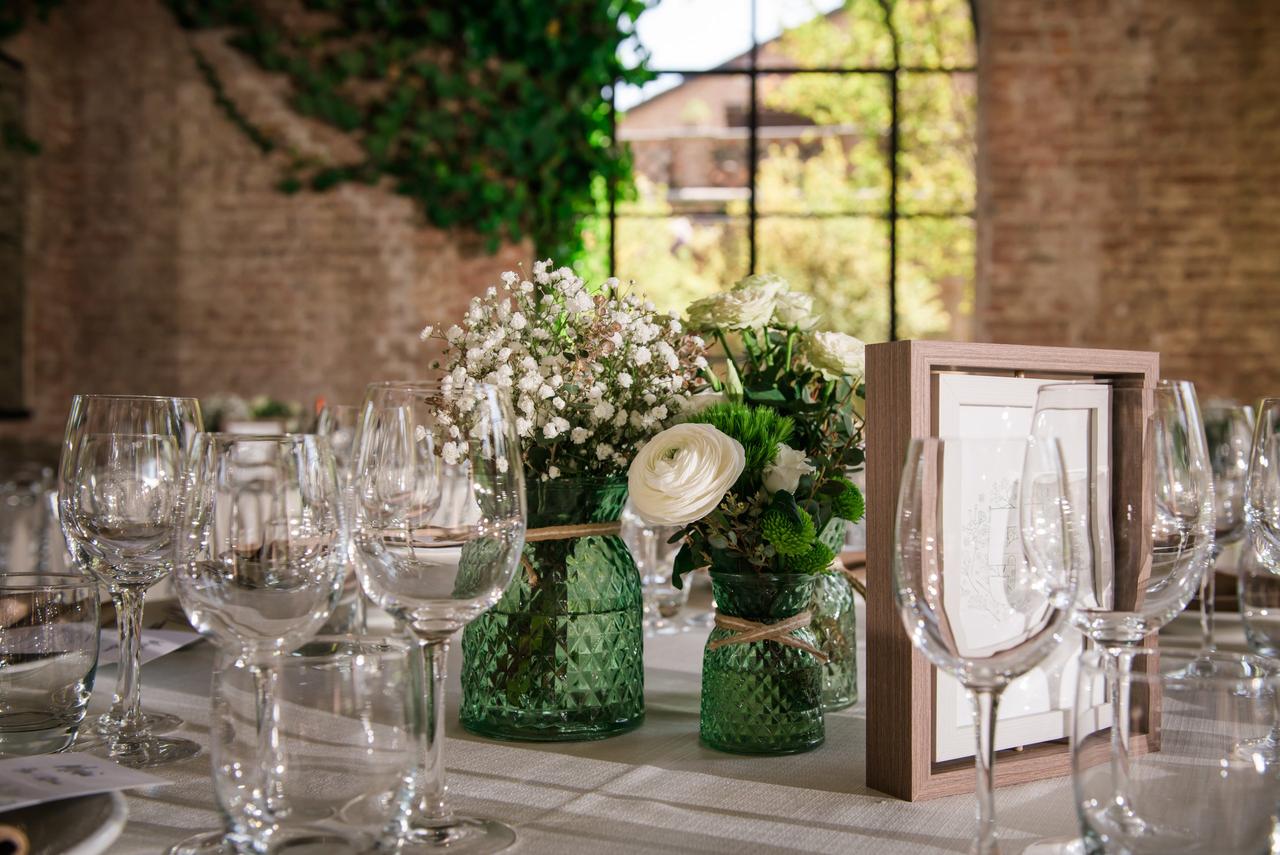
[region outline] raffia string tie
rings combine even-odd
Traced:
[[[526,530],[525,543],[530,543],[571,539],[580,537],[618,535],[621,530],[621,521],[543,527]],[[528,557],[522,555],[521,563],[528,576],[531,585],[538,585],[538,576]]]
[[[808,627],[812,620],[812,613],[807,610],[798,614],[774,623],[763,623],[721,614],[716,615],[715,624],[717,628],[730,630],[735,634],[709,642],[708,648],[713,650],[726,645],[748,643],[764,640],[771,640],[780,644],[803,650],[813,655],[821,662],[825,664],[829,657],[820,650],[807,642],[790,635],[793,631]]]
[[[856,571],[846,567],[842,563],[836,569],[844,576],[855,593],[856,593],[865,601],[867,598],[867,592],[865,584],[861,578],[857,575]]]
[[[571,539],[589,536],[603,536],[620,534],[621,528],[621,521],[543,527],[526,530],[525,543]]]

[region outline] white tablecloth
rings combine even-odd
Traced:
[[[497,743],[469,735],[457,723],[457,651],[454,656],[446,753],[451,798],[458,811],[490,816],[514,825],[519,838],[515,853],[732,852],[736,853],[967,852],[973,825],[973,797],[961,796],[911,804],[865,787],[865,713],[862,704],[827,717],[827,743],[810,753],[778,758],[743,758],[706,749],[698,743],[698,692],[704,631],[646,639],[646,722],[635,732],[599,742],[560,744]],[[213,798],[206,756],[155,771],[175,784],[129,795],[130,819],[112,854],[157,853],[195,831],[221,826]],[[1075,835],[1076,823],[1068,777],[998,790],[998,818],[1005,852],[1016,853],[1033,843]],[[144,692],[147,706],[180,714],[187,724],[179,733],[208,744],[210,647],[204,642],[144,666]],[[94,710],[108,701],[113,670],[104,668]]]

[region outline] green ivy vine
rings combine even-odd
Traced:
[[[391,180],[396,192],[414,199],[429,222],[441,228],[463,227],[481,234],[492,252],[503,241],[531,237],[540,255],[568,259],[581,249],[582,217],[597,212],[600,180],[629,180],[632,168],[627,151],[613,139],[606,90],[618,81],[635,84],[649,78],[641,63],[627,66],[618,59],[618,46],[633,33],[635,19],[652,0],[463,0],[301,0],[307,14],[286,19],[272,14],[280,5],[254,0],[165,0],[184,28],[229,28],[229,41],[266,71],[286,75],[292,85],[291,105],[297,112],[336,127],[359,141],[363,156],[355,162],[322,163],[291,152],[280,186],[284,191],[325,190],[343,182]],[[223,111],[264,152],[289,148],[249,122],[228,97],[209,62],[197,53],[197,65]]]

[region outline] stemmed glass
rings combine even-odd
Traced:
[[[1216,650],[1214,635],[1214,615],[1216,588],[1216,563],[1224,548],[1239,541],[1245,535],[1245,490],[1253,437],[1253,421],[1252,408],[1238,405],[1206,405],[1203,414],[1208,453],[1213,476],[1215,535],[1212,551],[1212,561],[1204,576],[1200,592],[1202,631],[1201,655],[1189,667],[1204,669],[1216,661],[1207,656]]]
[[[344,499],[344,507],[350,517],[354,514],[351,478],[351,464],[359,420],[360,410],[359,406],[326,404],[318,416],[315,433],[327,439],[333,454]],[[349,630],[361,633],[367,631],[367,604],[361,593],[353,570],[344,583],[344,595],[323,631],[342,631]]]
[[[1063,641],[1060,634],[1073,599],[1075,582],[1069,553],[1072,531],[1061,452],[1055,439],[913,439],[902,475],[896,520],[893,583],[901,617],[913,642],[935,666],[955,676],[971,693],[976,721],[977,835],[972,851],[984,855],[998,852],[994,810],[994,751],[998,697],[1011,681],[1033,668]]]
[[[186,739],[156,737],[155,732],[176,729],[182,722],[175,716],[141,712],[140,645],[144,592],[172,571],[174,534],[187,452],[202,420],[196,399],[130,396],[78,395],[73,398],[59,469],[59,515],[70,553],[109,590],[116,610],[121,652],[112,707],[98,722],[98,730],[107,737],[109,757],[129,767],[151,767],[184,760],[200,752],[198,744]]]
[[[509,398],[500,388],[479,382],[457,387],[446,379],[440,382],[375,384],[367,390],[353,467],[357,509],[352,541],[358,556],[356,566],[364,592],[412,633],[419,646],[424,688],[430,686],[429,704],[419,704],[416,726],[422,763],[413,786],[413,807],[401,835],[401,852],[495,852],[511,844],[516,837],[509,827],[492,821],[456,816],[446,805],[443,759],[445,665],[449,640],[462,627],[495,604],[513,577],[523,548],[526,517],[522,461]]]
[[[1141,838],[1144,823],[1132,807],[1127,785],[1130,750],[1130,677],[1134,657],[1146,638],[1181,613],[1195,593],[1211,560],[1214,529],[1212,478],[1204,431],[1193,385],[1186,381],[1164,380],[1150,386],[1125,386],[1095,383],[1046,384],[1039,389],[1033,420],[1033,436],[1070,442],[1066,455],[1070,494],[1076,526],[1072,554],[1079,585],[1071,621],[1103,650],[1111,663],[1107,692],[1111,702],[1112,779],[1116,788],[1106,820],[1128,837]]]
[[[179,526],[175,580],[180,601],[194,629],[216,642],[220,652],[217,673],[227,671],[235,660],[244,660],[254,679],[258,714],[258,766],[231,776],[218,773],[223,760],[215,746],[213,761],[215,781],[235,780],[239,792],[232,802],[253,804],[254,811],[227,812],[227,831],[198,835],[173,847],[172,853],[263,851],[288,807],[280,793],[279,776],[284,772],[275,758],[280,716],[274,693],[279,658],[310,638],[322,625],[337,602],[347,562],[342,496],[328,441],[313,435],[258,435],[200,433],[195,442]]]

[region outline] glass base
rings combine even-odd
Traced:
[[[595,741],[627,733],[639,727],[644,722],[644,714],[629,719],[607,723],[591,722],[570,725],[554,719],[547,723],[537,721],[535,716],[528,716],[532,723],[527,724],[514,720],[518,716],[490,717],[476,721],[461,718],[461,724],[466,731],[483,737],[505,741],[528,742],[554,742]]]
[[[109,739],[92,748],[92,753],[103,755],[124,766],[131,768],[149,768],[181,762],[195,757],[201,753],[201,746],[194,741],[178,738],[163,738],[150,735],[137,737]]]
[[[516,835],[510,827],[492,820],[455,816],[445,824],[431,826],[425,825],[411,825],[401,839],[398,855],[419,855],[442,852],[478,855],[503,851],[515,843]]]
[[[141,729],[153,734],[167,733],[178,729],[183,723],[182,719],[175,715],[164,713],[154,713],[143,711],[141,719]],[[93,728],[97,733],[108,736],[114,735],[120,730],[121,721],[106,712],[93,721]]]
[[[800,743],[795,743],[782,747],[774,747],[766,744],[722,743],[700,736],[700,743],[706,747],[726,753],[756,756],[782,756],[807,752],[816,748],[823,744],[825,740],[825,735]]]
[[[346,834],[331,828],[302,826],[283,829],[273,834],[266,850],[274,855],[287,852],[293,855],[359,855],[373,850],[374,843],[370,837],[356,833]],[[207,832],[187,838],[166,850],[166,855],[237,855],[237,848],[225,832]],[[246,840],[245,845],[251,849],[253,844]]]

